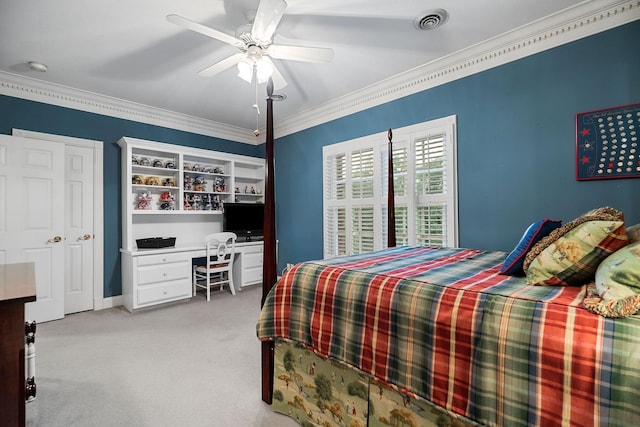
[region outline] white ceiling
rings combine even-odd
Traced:
[[[21,0],[0,0],[0,71],[242,128],[251,132],[257,125],[254,105],[257,89],[236,76],[235,67],[209,78],[197,76],[198,71],[237,52],[236,48],[214,39],[184,29],[166,21],[166,14],[177,14],[233,35],[238,26],[247,23],[245,12],[257,8],[258,0],[159,0],[113,1],[64,0],[52,1]],[[286,95],[287,100],[277,105],[278,118],[285,119],[442,57],[516,29],[524,25],[585,2],[577,0],[288,0],[288,6],[274,37],[274,43],[327,47],[334,49],[335,57],[331,63],[321,64],[273,60],[289,84],[278,92]],[[445,8],[449,16],[447,22],[439,28],[427,31],[414,29],[413,20],[431,9]],[[46,73],[30,70],[28,61],[39,61],[49,66]],[[264,108],[265,88],[262,84],[258,90],[259,105]],[[258,127],[264,127],[264,112],[258,122]]]

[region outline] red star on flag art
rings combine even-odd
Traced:
[[[585,136],[590,134],[590,131],[588,129],[584,128],[581,132],[582,135]]]
[[[585,156],[583,156],[581,160],[581,163],[584,164],[588,164],[590,161],[589,157]]]

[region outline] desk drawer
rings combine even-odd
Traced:
[[[262,266],[263,262],[263,255],[262,251],[258,252],[254,252],[244,253],[242,257],[243,268],[250,268],[260,266]]]
[[[183,280],[185,279],[146,286],[140,286],[137,291],[138,301],[138,305],[141,306],[158,303],[166,301],[190,297],[191,295],[191,284],[189,280]]]
[[[140,266],[155,265],[162,264],[179,262],[184,261],[190,261],[190,253],[181,252],[179,253],[171,253],[152,255],[137,256],[137,265]]]
[[[177,263],[172,263],[156,265],[140,266],[137,269],[137,284],[141,285],[164,282],[181,279],[190,279],[191,275],[191,266],[189,262],[175,262]]]
[[[254,284],[262,281],[263,273],[262,265],[258,267],[246,268],[243,273],[243,285]]]

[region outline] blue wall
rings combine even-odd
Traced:
[[[12,128],[104,141],[104,297],[122,295],[122,286],[120,268],[121,226],[121,199],[120,195],[121,183],[120,150],[117,141],[124,136],[188,146],[244,155],[261,157],[259,148],[255,146],[141,123],[112,117],[74,110],[6,96],[0,96],[0,133],[11,134]]]
[[[640,223],[640,179],[575,181],[575,113],[640,102],[640,52],[636,41],[640,39],[639,21],[564,46],[281,138],[276,143],[276,196],[280,270],[289,262],[322,258],[322,146],[453,114],[458,116],[458,149],[460,246],[510,251],[528,224],[542,217],[569,220],[594,207],[609,205],[624,211],[629,224]],[[246,155],[264,157],[264,148],[71,109],[0,95],[0,133],[9,134],[15,128],[104,141],[104,219],[105,225],[104,296],[121,295],[119,251],[120,245],[120,153],[115,141],[125,136]],[[274,116],[278,117],[276,102]]]
[[[593,208],[608,205],[624,211],[628,224],[640,223],[640,179],[622,179],[591,181],[575,181],[575,117],[576,113],[640,102],[640,20],[627,25],[358,113],[278,139],[275,146],[277,227],[279,243],[279,270],[287,263],[322,258],[322,146],[346,140],[455,114],[458,122],[459,246],[495,250],[511,250],[530,223],[543,217],[568,221]],[[274,114],[277,121],[277,104]]]

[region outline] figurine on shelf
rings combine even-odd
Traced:
[[[139,162],[139,165],[144,166],[150,166],[150,160],[146,157],[141,157],[138,162]]]
[[[174,198],[172,194],[168,191],[161,193],[159,200],[160,208],[162,210],[174,210]]]
[[[143,184],[143,177],[140,175],[133,175],[132,178],[132,184],[136,185],[140,185]]]
[[[202,210],[202,200],[200,196],[201,195],[196,194],[192,196],[192,209],[195,210]]]
[[[214,191],[217,192],[225,192],[226,190],[225,179],[222,177],[216,177],[215,180]]]
[[[222,167],[218,166],[213,169],[213,173],[220,174],[224,174],[224,169]]]
[[[148,176],[147,178],[146,176],[145,183],[147,185],[154,186],[158,186],[160,185],[160,181],[158,177],[154,176]]]
[[[154,159],[152,165],[154,167],[158,168],[162,168],[164,165],[163,161],[159,159]]]
[[[240,193],[240,189],[237,187],[235,187],[235,193]]]
[[[168,169],[176,169],[175,162],[174,162],[171,160],[170,160],[166,162],[164,166]]]
[[[185,194],[184,196],[183,209],[186,210],[192,210],[191,203],[191,197],[189,194]]]
[[[132,165],[137,165],[139,164],[139,160],[137,156],[132,156]]]
[[[251,190],[251,194],[256,194],[256,191],[254,187],[252,185]]]
[[[151,204],[152,198],[149,192],[147,191],[142,191],[138,193],[136,200],[137,204],[136,205],[136,209],[139,210],[144,210],[151,209]]]
[[[170,177],[168,177],[163,179],[162,184],[164,186],[171,187],[175,186],[175,182],[174,178]]]
[[[203,176],[197,176],[194,181],[193,186],[194,191],[205,191],[205,188],[206,182]]]
[[[215,210],[222,210],[223,208],[223,204],[219,196],[214,196],[212,200],[212,209]]]
[[[193,178],[188,176],[185,176],[184,179],[184,190],[191,191],[193,190]]]

